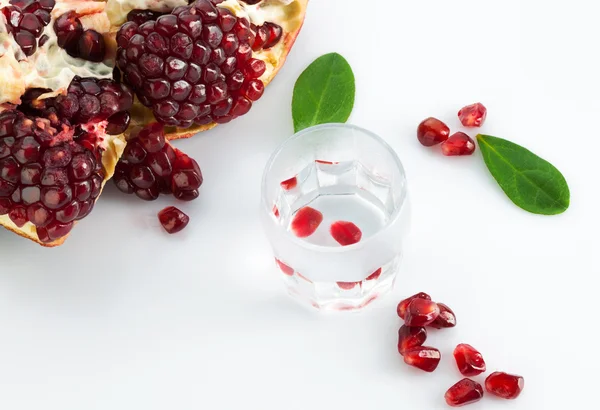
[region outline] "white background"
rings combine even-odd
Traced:
[[[444,409],[443,392],[461,378],[450,355],[458,342],[468,342],[484,353],[489,369],[523,374],[527,383],[523,395],[512,403],[487,397],[470,409],[504,409],[595,408],[597,401],[598,347],[594,334],[598,319],[599,187],[600,29],[592,1],[384,1],[312,0],[302,34],[282,71],[249,115],[197,137],[175,144],[198,160],[206,177],[200,200],[180,206],[193,218],[187,229],[175,237],[164,234],[155,220],[157,212],[174,201],[166,197],[150,204],[122,195],[110,185],[92,215],[79,225],[62,248],[45,249],[2,230],[0,236],[0,408],[10,410],[252,409],[263,410],[356,409]],[[324,315],[302,307],[285,294],[260,227],[258,215],[260,175],[270,152],[293,132],[290,105],[294,80],[313,59],[331,50],[342,53],[353,66],[357,82],[356,106],[350,121],[380,134],[397,150],[407,170],[414,209],[413,228],[395,292],[360,314]],[[535,216],[519,209],[508,200],[485,169],[478,151],[473,157],[449,158],[417,144],[414,130],[422,119],[433,114],[457,129],[456,113],[461,106],[478,101],[487,105],[490,114],[482,132],[517,141],[558,166],[570,184],[572,205],[564,215],[552,217]],[[397,301],[418,291],[425,291],[454,308],[459,324],[455,329],[433,333],[427,343],[439,347],[444,357],[436,373],[427,374],[405,366],[396,351]]]

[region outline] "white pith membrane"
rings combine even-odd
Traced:
[[[187,0],[57,0],[51,14],[51,20],[40,36],[47,35],[48,39],[33,55],[26,57],[12,35],[8,31],[5,16],[0,12],[0,112],[10,109],[21,103],[21,97],[30,88],[44,88],[52,90],[38,98],[42,99],[54,97],[65,93],[74,76],[112,79],[116,47],[114,37],[120,26],[126,21],[127,13],[134,9],[168,12],[177,6],[189,4]],[[266,86],[271,81],[283,63],[302,25],[308,0],[264,0],[252,6],[238,0],[226,0],[217,6],[229,8],[237,17],[244,17],[257,26],[269,21],[283,28],[282,38],[276,45],[266,50],[253,51],[253,57],[266,62],[266,71],[260,78]],[[53,28],[55,20],[67,11],[76,11],[84,29],[93,29],[105,35],[107,56],[104,62],[96,63],[73,57],[57,45],[57,37]],[[126,145],[125,135],[108,135],[104,133],[105,122],[95,124],[98,135],[103,135],[101,146],[104,150],[102,159],[105,175],[103,186],[112,176]],[[62,244],[66,236],[50,243],[40,243],[35,226],[29,221],[22,227],[17,227],[7,215],[0,215],[0,225],[20,235],[46,246],[56,246]],[[151,111],[136,101],[131,111],[132,117],[128,134],[154,120]],[[193,126],[188,129],[166,128],[168,139],[185,137],[215,127],[215,123],[202,126]],[[0,0],[0,9],[10,5],[9,0]]]

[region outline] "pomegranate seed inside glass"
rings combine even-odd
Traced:
[[[404,170],[396,154],[381,138],[366,130],[347,124],[324,124],[301,131],[284,142],[270,158],[263,175],[261,215],[277,261],[273,270],[281,276],[289,292],[314,307],[331,310],[353,310],[363,308],[383,294],[392,289],[400,261],[403,237],[408,230],[409,213]],[[281,270],[281,263],[288,268]]]

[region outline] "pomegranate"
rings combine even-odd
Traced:
[[[408,305],[405,316],[405,324],[408,326],[426,326],[432,323],[440,315],[440,309],[436,303],[426,299],[415,298]]]
[[[169,234],[173,234],[179,232],[185,228],[188,224],[190,219],[188,215],[187,215],[177,208],[173,206],[165,208],[158,213],[158,218],[160,222],[163,227]]]
[[[354,223],[346,221],[335,221],[330,227],[330,232],[332,236],[340,245],[345,246],[351,245],[357,243],[361,240],[362,236],[362,231]]]
[[[483,396],[484,392],[482,386],[478,383],[470,379],[466,378],[458,382],[447,390],[445,394],[445,399],[447,404],[452,407],[459,407],[479,401]]]
[[[405,363],[412,366],[428,372],[433,372],[438,366],[441,359],[441,352],[437,349],[432,347],[420,346],[415,347],[404,350],[403,354]]]
[[[446,305],[442,303],[437,303],[440,310],[440,314],[429,326],[438,329],[456,327],[456,317],[453,311]]]
[[[397,312],[398,316],[402,319],[405,319],[406,309],[407,311],[408,306],[413,299],[418,299],[416,298],[427,300],[431,300],[431,297],[427,294],[423,292],[421,292],[414,295],[399,302],[398,306],[397,307]]]
[[[442,150],[442,154],[446,156],[459,156],[472,155],[475,150],[475,143],[471,137],[466,134],[462,132],[456,132],[445,141],[441,145]]]
[[[467,344],[459,344],[455,349],[453,354],[460,372],[465,376],[475,376],[485,372],[486,368],[485,362],[481,353],[471,346]]]
[[[521,393],[524,387],[524,379],[523,377],[502,372],[495,372],[486,377],[485,384],[486,390],[493,395],[506,399],[516,399]]]
[[[297,236],[302,238],[310,236],[317,230],[323,219],[323,214],[319,211],[309,206],[305,206],[298,211],[294,216],[291,223],[291,231]]]
[[[458,116],[463,126],[468,127],[480,127],[485,121],[487,114],[487,109],[483,104],[479,103],[475,103],[464,107],[458,112]]]
[[[420,123],[417,130],[417,137],[420,143],[425,146],[433,146],[443,142],[443,141],[447,140],[450,133],[449,127],[441,121],[433,117],[429,117]]]
[[[405,325],[400,327],[398,334],[398,351],[402,356],[406,350],[423,345],[426,340],[427,336],[427,330],[423,327],[409,327]]]

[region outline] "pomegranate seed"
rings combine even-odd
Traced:
[[[106,47],[105,45],[105,41],[102,35],[94,30],[85,30],[78,40],[78,57],[93,62],[100,62],[104,60]]]
[[[432,347],[419,346],[404,350],[404,362],[409,365],[418,368],[427,372],[433,372],[438,366],[441,359],[441,354],[439,350]]]
[[[468,344],[459,344],[455,349],[453,354],[460,372],[465,376],[475,376],[485,372],[486,368],[485,362],[480,352]]]
[[[340,245],[345,246],[351,245],[357,243],[361,240],[362,234],[361,230],[357,227],[354,223],[346,221],[337,221],[332,224],[330,228],[330,232],[332,236]]]
[[[443,155],[448,156],[459,156],[470,155],[474,153],[475,149],[475,143],[471,137],[466,134],[462,132],[457,132],[444,141],[441,146]]]
[[[16,225],[20,228],[24,226],[27,222],[28,218],[27,217],[27,212],[25,207],[21,206],[16,206],[8,213],[9,217],[13,222]]]
[[[190,219],[187,215],[177,208],[173,206],[165,208],[158,213],[158,218],[160,222],[163,227],[169,234],[173,234],[179,232],[185,228],[188,224]]]
[[[358,284],[360,287],[361,283],[362,282],[336,282],[337,286],[342,289],[345,290],[349,290],[354,289]]]
[[[447,305],[438,302],[438,306],[440,309],[440,315],[428,326],[438,329],[456,327],[456,317],[454,313]]]
[[[433,146],[442,142],[448,139],[450,132],[449,127],[444,123],[436,118],[430,117],[421,122],[418,127],[417,133],[417,137],[420,143],[425,146]]]
[[[470,379],[466,378],[449,388],[445,394],[445,399],[447,404],[452,407],[459,407],[479,401],[483,396],[484,392],[482,386],[478,383]]]
[[[480,127],[485,121],[487,113],[487,109],[483,104],[479,103],[475,103],[464,107],[458,112],[458,116],[463,126],[468,127]]]
[[[382,270],[383,269],[379,268],[366,278],[365,280],[375,280],[379,278],[382,272]]]
[[[416,298],[411,301],[407,308],[405,316],[405,324],[409,326],[425,326],[430,324],[440,315],[440,310],[437,304],[430,300]]]
[[[516,399],[520,394],[524,387],[524,378],[517,375],[513,375],[502,372],[495,372],[486,377],[485,384],[486,390],[493,395],[506,399]]]
[[[294,269],[287,265],[278,259],[276,257],[275,260],[278,266],[283,273],[289,276],[293,276],[294,273]]]
[[[426,341],[427,335],[427,330],[423,327],[409,327],[405,325],[400,327],[398,334],[398,351],[403,356],[405,351],[422,345]]]
[[[263,25],[266,26],[268,30],[268,37],[266,41],[263,46],[263,49],[267,49],[272,47],[277,44],[280,40],[283,32],[282,28],[278,24],[267,22]]]
[[[323,216],[321,212],[313,208],[307,206],[302,208],[295,214],[291,223],[291,229],[293,233],[297,236],[302,238],[307,237],[313,234],[317,229],[323,220]]]
[[[295,176],[293,177],[281,182],[280,185],[284,190],[290,190],[296,187],[297,185],[297,179]]]
[[[419,298],[417,299],[431,300],[431,297],[427,294],[423,292],[420,292],[410,297],[405,299],[400,302],[399,303],[397,307],[397,313],[400,318],[405,319],[406,309],[407,311],[408,306],[412,301],[413,300]]]

